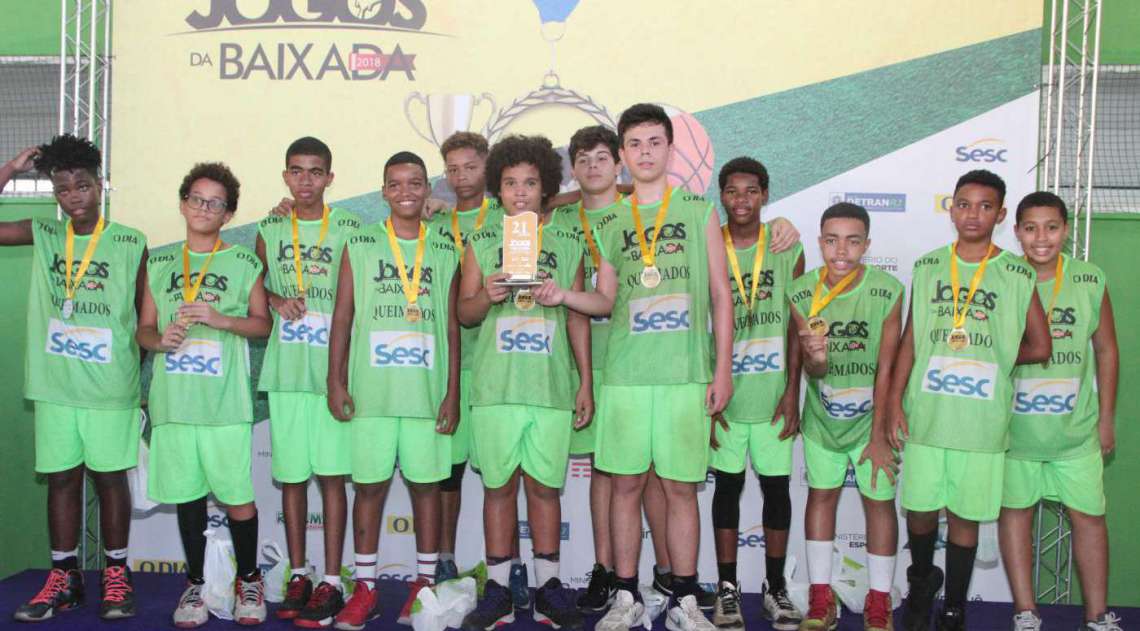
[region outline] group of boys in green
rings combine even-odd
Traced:
[[[226,506],[237,559],[235,621],[255,625],[267,616],[256,560],[257,517],[250,478],[252,403],[247,338],[270,337],[258,388],[269,393],[274,478],[282,484],[291,575],[279,616],[305,628],[359,629],[379,615],[376,566],[380,516],[397,461],[412,494],[418,573],[399,619],[407,624],[418,590],[453,576],[459,481],[467,458],[482,473],[488,583],[463,629],[490,629],[515,620],[518,486],[526,492],[537,583],[533,617],[555,627],[582,628],[584,612],[606,611],[596,628],[621,631],[649,623],[637,584],[643,495],[659,488],[668,522],[656,556],[673,570],[665,625],[673,631],[743,630],[736,558],[740,499],[749,455],[760,481],[767,552],[762,614],[779,630],[831,631],[839,621],[830,575],[838,496],[852,466],[867,520],[869,586],[863,616],[865,630],[893,630],[891,599],[898,534],[894,502],[900,459],[907,463],[902,495],[911,552],[904,628],[928,629],[944,573],[932,564],[940,510],[949,515],[945,605],[933,622],[938,629],[963,629],[979,521],[998,519],[1019,630],[1041,628],[1031,589],[1031,510],[1041,498],[1061,499],[1073,518],[1088,629],[1119,629],[1118,618],[1106,611],[1107,537],[1104,526],[1103,456],[1112,450],[1117,353],[1111,308],[1100,269],[1060,253],[1068,226],[1065,204],[1053,194],[1033,192],[1018,205],[1016,228],[1025,259],[992,244],[993,228],[1004,219],[1005,182],[988,171],[972,171],[958,180],[951,214],[959,239],[917,259],[904,330],[902,284],[861,261],[870,244],[867,210],[847,202],[830,206],[819,221],[822,267],[805,273],[803,251],[786,221],[761,222],[770,187],[766,168],[752,158],[734,158],[719,173],[724,226],[712,203],[666,184],[673,129],[664,109],[642,103],[623,112],[616,134],[602,127],[581,129],[569,145],[581,199],[560,207],[561,159],[544,137],[509,136],[493,146],[445,142],[443,153],[457,208],[426,220],[430,185],[422,158],[400,151],[384,164],[382,193],[391,215],[371,226],[323,201],[333,177],[331,151],[317,139],[302,138],[288,148],[284,176],[292,197],[259,224],[255,250],[221,242],[220,230],[237,208],[239,183],[223,164],[199,164],[184,178],[179,194],[188,240],[172,252],[147,256],[143,234],[101,217],[97,147],[68,135],[20,155],[0,169],[0,183],[34,165],[50,178],[67,219],[0,223],[0,242],[34,244],[26,397],[36,401],[36,470],[48,474],[53,567],[43,590],[15,613],[18,620],[39,621],[83,602],[83,581],[75,566],[79,489],[85,467],[99,488],[107,553],[100,614],[107,619],[134,615],[134,596],[125,554],[130,502],[123,472],[137,463],[139,347],[155,354],[149,406],[152,427],[149,496],[175,505],[190,576],[173,621],[186,629],[208,621],[202,590],[207,494]],[[587,591],[575,596],[559,579],[560,490],[570,453],[592,453],[599,493],[590,481],[597,562]],[[788,491],[795,434],[802,432],[810,493],[805,516],[810,605],[801,613],[791,604],[782,574],[792,511]],[[503,272],[504,216],[538,213],[537,286],[512,286]],[[712,509],[719,582],[710,623],[695,575],[700,526],[695,491],[712,467],[716,483]],[[314,589],[304,551],[306,485],[316,475],[325,513],[325,575]],[[354,481],[354,586],[346,603],[338,571],[347,515],[345,475]],[[634,180],[624,197],[615,186],[623,164]],[[801,372],[807,391],[800,419]]]

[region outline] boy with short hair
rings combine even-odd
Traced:
[[[36,623],[81,605],[84,599],[84,578],[77,568],[84,472],[88,471],[98,492],[106,565],[102,573],[102,596],[99,615],[106,620],[134,616],[135,602],[127,555],[131,502],[125,471],[137,465],[140,414],[138,346],[134,342],[146,255],[146,239],[140,231],[109,221],[101,214],[100,150],[88,140],[61,134],[45,145],[26,149],[0,168],[0,190],[16,174],[35,169],[52,181],[54,196],[67,219],[30,219],[0,223],[0,245],[32,245],[34,262],[28,302],[25,395],[35,406],[35,470],[48,478],[48,521],[52,568],[42,589],[13,613],[16,620]]]
[[[265,619],[264,583],[257,565],[258,522],[251,477],[253,407],[248,360],[248,338],[265,338],[272,328],[263,281],[263,267],[253,251],[239,245],[222,243],[221,228],[232,219],[238,205],[240,183],[228,168],[222,163],[198,163],[185,175],[179,189],[180,211],[186,222],[186,238],[177,252],[150,256],[136,341],[154,354],[149,403],[152,424],[148,496],[158,503],[176,504],[179,529],[187,562],[189,582],[174,613],[174,625],[184,628],[200,626],[209,619],[202,593],[207,520],[207,496],[212,493],[219,503],[226,505],[237,568],[233,617],[241,625],[259,624]]]
[[[994,229],[1004,218],[1005,181],[991,172],[977,169],[960,177],[955,188],[951,216],[959,239],[919,257],[912,278],[910,311],[897,356],[890,398],[888,437],[895,449],[905,448],[906,480],[902,487],[902,505],[907,511],[907,525],[912,564],[907,571],[909,586],[904,619],[908,631],[927,629],[934,597],[942,583],[943,572],[932,564],[940,510],[946,509],[949,525],[946,561],[945,606],[937,621],[940,631],[965,630],[965,605],[977,547],[978,523],[999,517],[1005,452],[1008,447],[1015,364],[1036,364],[1049,358],[1051,347],[1044,313],[1034,288],[1036,274],[1030,264],[993,244]]]
[[[902,284],[886,272],[862,264],[862,258],[870,246],[869,231],[870,218],[865,208],[844,201],[827,208],[821,217],[819,245],[824,264],[793,282],[789,294],[803,358],[803,367],[808,376],[802,426],[809,495],[804,517],[809,581],[809,608],[800,627],[801,631],[824,631],[835,627],[839,609],[830,585],[837,507],[849,466],[853,466],[866,520],[869,586],[863,609],[864,631],[891,631],[892,627],[890,591],[893,584],[897,536],[897,519],[894,506],[897,460],[887,441],[885,414],[892,368],[901,329]]]

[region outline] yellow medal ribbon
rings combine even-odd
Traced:
[[[293,254],[297,284],[298,297],[305,297],[305,289],[299,244],[299,233],[298,220],[296,210],[293,210],[291,214]],[[319,248],[326,237],[328,231],[330,210],[327,204],[323,208],[319,236],[318,240],[315,247]]]
[[[1051,299],[1047,313],[1047,325],[1051,326],[1052,322],[1053,312],[1057,302],[1063,283],[1063,261],[1064,255],[1059,252],[1055,270],[1054,283]]]
[[[814,318],[819,315],[826,306],[845,290],[854,280],[859,272],[858,268],[848,273],[825,294],[822,292],[825,288],[825,282],[829,274],[828,268],[825,265],[820,271],[818,280],[815,286],[812,297],[812,301],[809,313],[809,318]]]
[[[74,247],[75,233],[71,219],[67,222],[65,251],[66,263],[66,279],[65,290],[67,299],[72,300],[88,268],[104,229],[104,218],[101,214],[87,244],[73,283],[72,278],[72,269],[74,262]]]
[[[459,211],[452,211],[451,220],[453,235],[458,252],[461,263],[464,259],[465,249],[464,243],[459,223]],[[477,231],[482,228],[489,205],[489,198],[484,196],[483,201],[480,207],[476,220],[474,228]]]
[[[197,280],[191,284],[190,277],[190,261],[188,244],[184,243],[182,251],[183,257],[183,281],[182,292],[184,303],[190,303],[194,302],[199,292],[212,259],[221,246],[222,241],[219,237],[216,241],[208,257],[199,272]]]
[[[655,218],[654,229],[651,241],[647,243],[645,237],[643,223],[639,212],[636,194],[631,196],[631,210],[634,220],[637,237],[642,256],[643,266],[647,268],[654,267],[657,241],[667,213],[671,198],[671,187],[667,186],[659,209]]]
[[[424,224],[420,222],[412,277],[409,281],[403,255],[398,243],[391,217],[386,220],[386,228],[388,240],[393,254],[404,294],[409,305],[414,305],[418,298],[425,244],[425,238],[426,232]]]
[[[587,243],[594,269],[596,270],[600,268],[601,257],[600,252],[593,235],[584,206],[583,202],[579,202],[578,211],[579,217]],[[619,192],[615,198],[615,203],[620,202],[623,197]]]
[[[957,242],[954,242],[951,247],[951,281],[953,296],[953,324],[955,329],[963,329],[966,321],[968,308],[983,276],[989,260],[994,250],[994,245],[990,243],[986,254],[980,263],[972,278],[962,309],[959,312],[959,293],[961,288],[956,254]]]
[[[728,224],[721,227],[725,243],[727,257],[741,297],[750,311],[755,301],[766,248],[766,233],[765,226],[761,222],[758,237],[756,244],[757,252],[753,262],[751,281],[751,295],[746,295],[739,263]]]

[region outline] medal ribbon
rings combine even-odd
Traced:
[[[453,211],[451,218],[452,230],[460,261],[464,260],[465,248],[459,223],[459,211]],[[482,228],[489,205],[489,199],[484,197],[477,216],[474,228],[477,231]]]
[[[409,281],[402,252],[399,246],[391,218],[386,219],[386,230],[388,239],[395,261],[404,294],[409,305],[415,304],[418,298],[425,244],[426,229],[423,223],[419,223],[419,234],[416,249],[412,279]]]
[[[847,286],[853,282],[858,273],[858,268],[848,273],[825,294],[822,293],[825,288],[825,281],[829,274],[826,266],[820,270],[819,277],[812,296],[812,301],[809,313],[809,318],[815,317],[832,301],[845,290]]]
[[[295,210],[291,213],[292,234],[293,256],[295,267],[297,285],[299,297],[304,297],[305,293],[305,289],[301,259],[301,255],[299,249],[299,231],[297,214]],[[327,235],[329,223],[330,208],[326,203],[323,208],[319,236],[316,247],[320,247]]]
[[[766,233],[765,226],[761,222],[758,239],[756,243],[757,253],[753,261],[751,281],[751,295],[746,295],[739,263],[728,225],[722,226],[722,231],[725,243],[727,256],[740,296],[750,311],[756,298],[760,273],[763,263],[766,247]]]
[[[638,241],[642,256],[643,267],[653,267],[655,262],[656,244],[667,213],[671,197],[672,188],[667,186],[659,209],[655,219],[653,235],[650,243],[646,242],[643,223],[639,212],[636,194],[631,196],[631,210],[634,220]]]
[[[1060,292],[1063,284],[1063,254],[1059,253],[1056,265],[1052,295],[1047,314],[1047,325],[1051,326],[1052,322],[1052,315]]]
[[[188,244],[184,243],[182,252],[183,256],[183,283],[182,292],[184,303],[191,303],[195,301],[207,272],[209,266],[214,256],[219,249],[222,242],[220,236],[216,241],[208,257],[199,272],[198,278],[191,286],[190,277],[190,261]]]
[[[583,229],[589,252],[595,270],[599,269],[601,256],[590,227],[589,222],[582,203],[580,201],[578,210],[579,218]]]
[[[75,233],[71,219],[67,222],[65,251],[66,261],[66,277],[65,292],[68,299],[73,299],[75,294],[85,275],[104,229],[104,218],[101,214],[87,244],[73,283],[72,282],[72,269],[74,261],[74,247]]]
[[[986,254],[980,263],[971,280],[968,292],[961,310],[958,308],[960,287],[961,288],[956,254],[957,242],[951,245],[951,281],[953,296],[953,324],[955,328],[964,328],[968,308],[983,276],[989,260],[993,253],[994,247],[991,242]]]

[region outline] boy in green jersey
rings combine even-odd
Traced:
[[[808,381],[802,423],[809,494],[804,518],[809,581],[809,607],[800,630],[821,631],[835,627],[839,611],[830,585],[837,505],[851,465],[861,496],[866,522],[869,589],[863,609],[865,631],[888,631],[892,628],[890,591],[893,584],[898,529],[894,504],[897,461],[887,441],[885,410],[889,394],[890,376],[901,329],[902,284],[891,275],[860,262],[871,244],[869,233],[870,218],[865,208],[844,201],[827,208],[821,216],[819,246],[825,265],[797,279],[788,290]]]
[[[48,481],[48,520],[52,567],[42,590],[13,613],[16,620],[32,622],[45,620],[84,602],[84,584],[77,557],[85,470],[89,472],[98,492],[106,565],[102,575],[101,618],[112,619],[134,616],[135,604],[127,556],[131,503],[125,472],[136,465],[139,436],[139,350],[133,340],[146,256],[145,238],[139,231],[108,221],[101,215],[100,150],[86,140],[65,134],[40,147],[27,148],[0,168],[0,190],[16,174],[36,169],[52,182],[54,196],[67,219],[30,219],[0,223],[0,245],[31,245],[34,261],[28,305],[24,395],[35,404],[35,470]]]
[[[1044,497],[1065,504],[1072,524],[1073,545],[1085,607],[1085,630],[1101,631],[1122,629],[1121,619],[1106,609],[1108,548],[1103,481],[1104,459],[1115,447],[1114,415],[1119,372],[1119,358],[1113,313],[1103,271],[1091,263],[1061,254],[1069,229],[1067,208],[1062,200],[1051,192],[1036,192],[1025,196],[1016,209],[1016,234],[1026,258],[1037,272],[1037,295],[1045,306],[1053,345],[1050,362],[1018,367],[1014,373],[1014,396],[1009,451],[1006,455],[999,531],[1002,554],[1014,601],[1014,628],[1020,631],[1036,631],[1042,624],[1036,609],[1032,579],[1034,506]]]
[[[489,223],[471,236],[464,256],[458,313],[462,323],[481,326],[473,358],[473,371],[480,377],[470,385],[471,430],[484,484],[484,528],[489,580],[477,608],[463,620],[463,630],[489,629],[515,619],[508,587],[512,538],[517,530],[517,497],[520,476],[523,481],[534,548],[537,589],[533,615],[536,620],[574,629],[583,626],[572,592],[563,587],[559,574],[561,516],[559,489],[564,485],[572,430],[590,423],[593,406],[588,320],[583,315],[545,303],[552,288],[571,288],[580,292],[583,286],[582,246],[575,231],[552,222],[542,206],[557,192],[561,179],[561,160],[546,137],[511,136],[497,143],[487,159],[488,189],[501,201],[505,214],[539,213],[538,234],[531,234],[537,253],[537,276],[546,292],[523,287],[513,292],[503,282],[505,219]]]
[[[1005,181],[989,171],[977,170],[963,175],[956,184],[950,216],[958,233],[957,241],[921,256],[914,265],[910,310],[894,368],[888,412],[888,439],[896,450],[905,447],[906,479],[902,486],[902,505],[907,511],[907,525],[912,564],[907,571],[910,587],[905,610],[906,629],[928,629],[933,599],[942,583],[943,572],[932,564],[940,510],[946,509],[949,522],[945,602],[937,627],[948,631],[965,628],[965,604],[977,546],[978,522],[997,519],[1000,509],[1004,456],[1008,443],[1015,364],[1039,363],[1049,358],[1051,347],[1043,309],[1034,289],[1035,271],[1026,261],[992,244],[993,229],[1004,219]]]
[[[270,215],[259,222],[255,250],[266,271],[268,303],[275,316],[258,387],[269,394],[273,478],[281,484],[283,511],[291,574],[283,603],[275,611],[279,619],[295,619],[298,627],[321,628],[337,614],[344,604],[340,572],[347,513],[345,478],[351,471],[350,427],[334,419],[328,409],[326,393],[329,333],[341,252],[348,237],[361,226],[358,216],[325,204],[324,191],[334,178],[331,152],[325,142],[308,136],[294,141],[287,149],[282,177],[291,194],[291,212],[285,216]],[[315,473],[322,495],[324,547],[324,576],[315,590],[309,577],[305,546],[308,505],[308,481]]]
[[[233,617],[240,624],[259,624],[265,617],[264,585],[256,562],[258,523],[251,477],[253,405],[248,358],[248,338],[265,338],[272,328],[263,281],[263,267],[255,253],[243,246],[223,243],[219,232],[233,217],[238,205],[240,182],[222,163],[199,163],[184,178],[179,189],[180,211],[186,222],[186,239],[174,252],[149,256],[137,338],[139,346],[154,353],[149,399],[152,428],[148,494],[155,502],[176,504],[178,523],[188,568],[188,583],[173,616],[175,625],[183,628],[203,625],[209,617],[202,597],[208,494],[226,507],[237,566]]]
[[[799,426],[800,353],[798,339],[789,318],[788,287],[805,269],[802,244],[780,253],[767,252],[768,227],[761,220],[761,210],[768,200],[769,174],[761,163],[747,156],[729,160],[719,172],[719,188],[727,222],[722,228],[727,264],[726,280],[734,284],[733,348],[730,356],[735,394],[723,413],[713,416],[709,461],[717,479],[711,507],[720,585],[712,622],[721,629],[743,629],[737,571],[740,496],[744,486],[746,461],[750,453],[763,496],[763,525],[765,537],[766,578],[762,586],[763,614],[779,631],[795,631],[802,617],[790,601],[785,583],[784,568],[792,512],[790,490],[793,442]]]
[[[356,490],[353,509],[356,585],[351,598],[336,618],[336,628],[357,630],[378,614],[377,577],[377,549],[382,511],[397,459],[412,500],[417,556],[417,575],[398,621],[410,625],[411,607],[420,589],[435,582],[438,559],[440,524],[440,482],[451,474],[451,440],[459,415],[459,328],[454,314],[458,259],[454,243],[429,229],[420,218],[429,189],[426,167],[419,155],[400,151],[385,163],[382,194],[392,212],[385,221],[364,228],[350,238],[342,256],[330,342],[328,386],[330,412],[351,429],[351,471]]]

